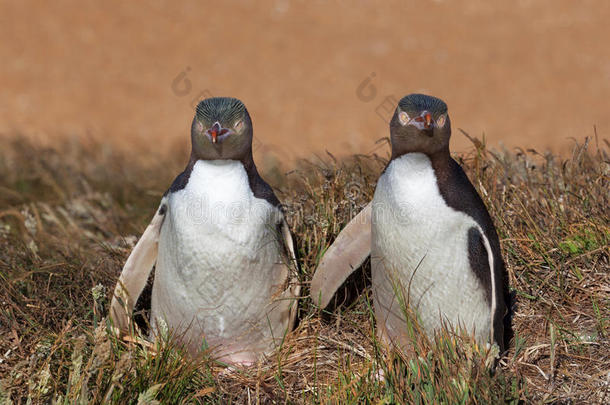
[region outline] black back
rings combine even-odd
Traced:
[[[434,156],[431,160],[437,179],[439,190],[447,205],[458,211],[463,212],[473,218],[481,228],[489,242],[494,258],[494,268],[495,288],[497,296],[497,304],[494,316],[494,339],[500,346],[502,351],[507,345],[512,335],[511,319],[512,313],[512,299],[508,287],[508,278],[500,247],[499,239],[493,222],[483,201],[459,164],[449,156]],[[470,264],[477,277],[486,288],[488,302],[491,303],[491,279],[487,252],[477,228],[470,228],[468,235]]]

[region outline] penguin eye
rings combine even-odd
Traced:
[[[404,127],[410,121],[410,117],[409,116],[406,112],[402,111],[398,114],[399,123],[400,122]]]
[[[440,116],[439,116],[436,122],[437,127],[442,128],[444,127],[446,120],[446,115],[444,114]]]
[[[242,120],[238,120],[234,125],[235,130],[238,132],[242,130],[244,125]]]

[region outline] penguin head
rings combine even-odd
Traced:
[[[239,99],[224,97],[215,97],[202,100],[197,106],[191,129],[191,136],[193,152],[196,158],[206,160],[215,160],[222,159],[241,160],[251,154],[253,132],[251,119],[245,106]]]
[[[392,149],[392,157],[397,157],[406,153],[417,152],[432,155],[440,151],[448,149],[451,132],[447,106],[442,100],[431,96],[420,94],[410,94],[400,100],[390,123],[390,129]]]

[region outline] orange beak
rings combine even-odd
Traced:
[[[423,125],[423,129],[427,129],[426,130],[430,129],[431,125],[433,121],[431,113],[424,111],[421,115],[415,118],[414,119],[415,122],[419,123],[419,125]],[[422,129],[422,128],[418,126],[418,128]]]
[[[208,130],[214,144],[217,143],[217,138],[222,132],[222,130],[220,124],[217,122]]]
[[[424,116],[425,124],[425,128],[427,129],[429,128],[432,121],[432,118],[430,113],[426,113]]]

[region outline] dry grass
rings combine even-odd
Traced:
[[[374,324],[368,299],[368,264],[349,279],[328,311],[319,315],[308,299],[300,301],[300,323],[274,356],[249,369],[228,372],[206,356],[191,361],[169,340],[150,345],[119,341],[106,333],[105,315],[110,291],[135,240],[150,219],[162,193],[181,168],[186,151],[176,151],[173,159],[144,162],[94,144],[63,143],[58,150],[42,149],[16,138],[3,142],[0,167],[0,401],[19,403],[89,403],[275,402],[390,403],[398,402],[449,403],[548,402],[607,403],[610,399],[610,377],[609,168],[608,146],[576,145],[569,159],[527,151],[514,153],[490,151],[477,139],[472,154],[459,158],[487,204],[499,230],[512,288],[517,296],[513,344],[492,375],[485,364],[487,353],[473,345],[469,338],[444,332],[433,342],[413,331],[417,357],[406,358],[387,352],[374,340]],[[305,292],[318,258],[350,218],[371,199],[376,179],[386,161],[379,156],[360,157],[339,161],[331,157],[300,163],[295,171],[284,173],[266,162],[259,163],[286,206],[290,222],[297,239]]]

